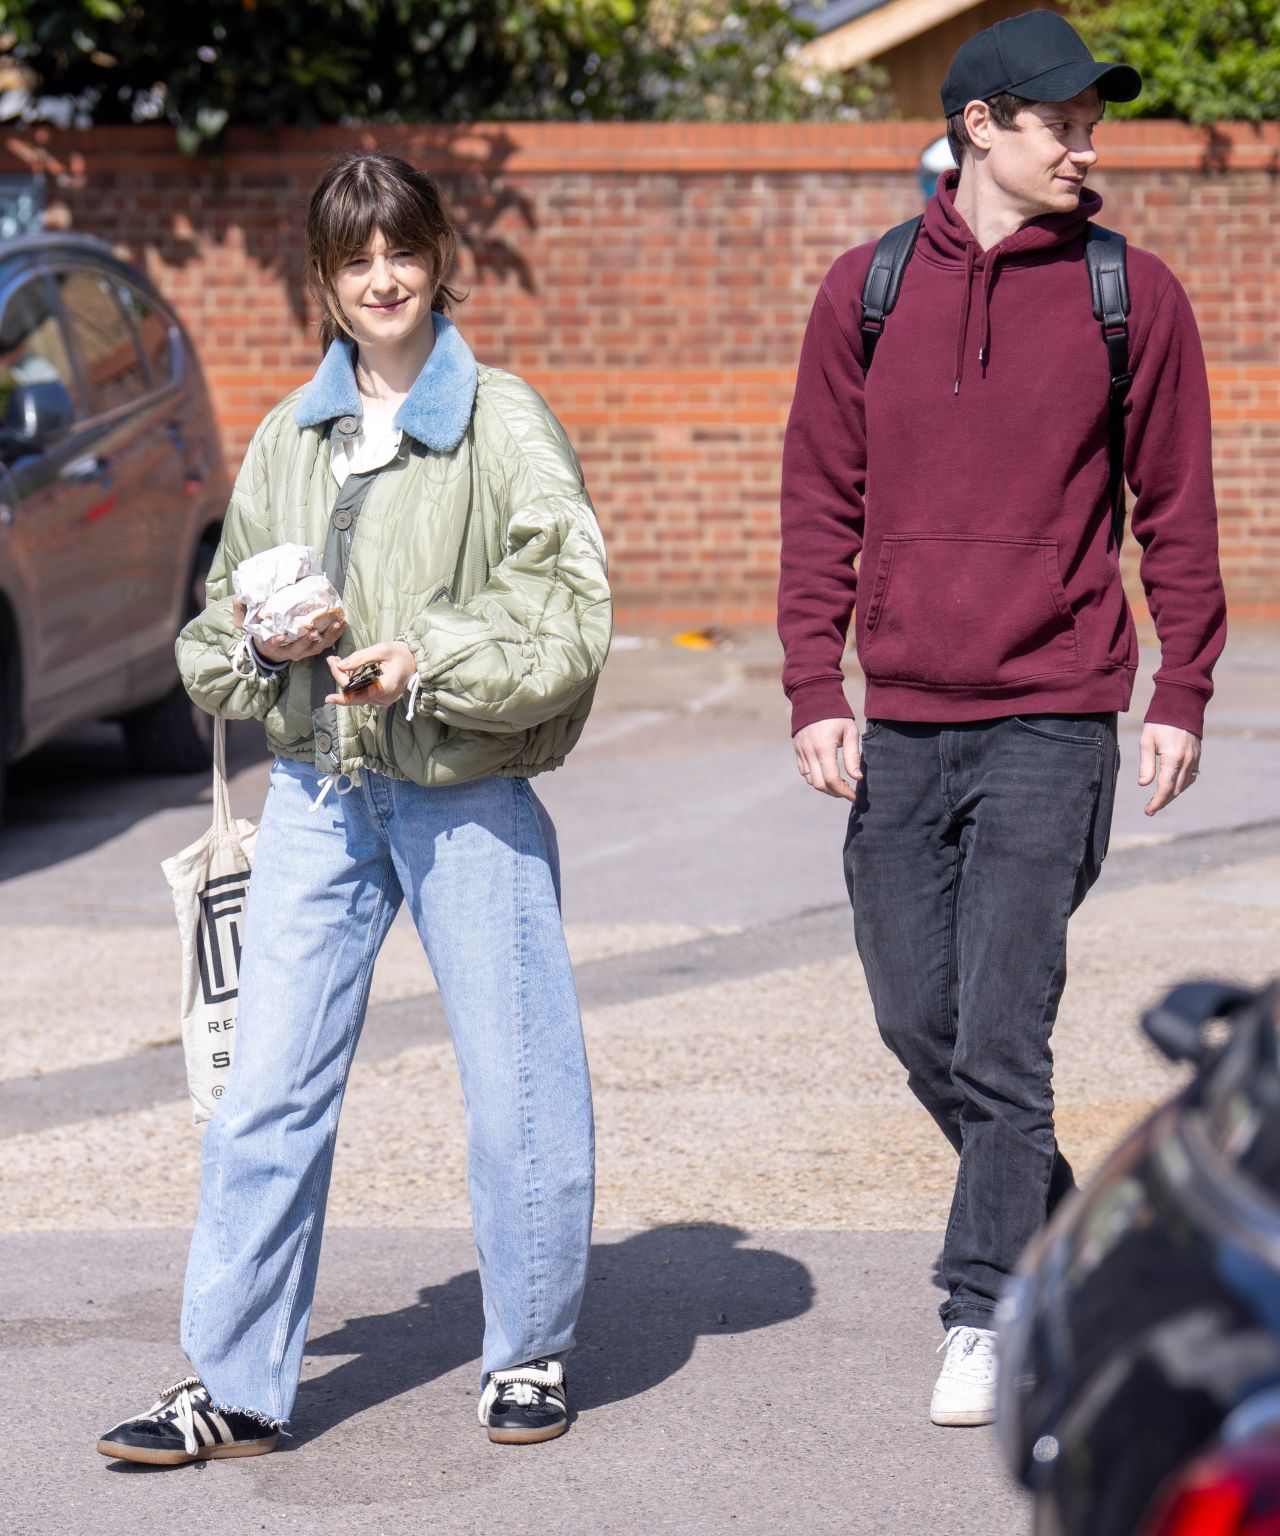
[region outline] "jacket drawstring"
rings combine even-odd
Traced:
[[[966,264],[964,285],[959,317],[956,344],[954,395],[959,394],[964,362],[964,348],[970,311],[972,278],[974,269],[974,246],[970,241],[966,246]]]
[[[332,789],[340,797],[349,793],[361,784],[361,769],[355,768],[350,773],[338,772],[329,773],[318,781],[318,794],[309,806],[309,811],[314,812],[320,809]],[[338,782],[345,777],[347,781],[345,787]]]

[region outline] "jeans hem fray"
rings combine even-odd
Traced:
[[[219,1401],[210,1404],[214,1411],[221,1413],[231,1412],[249,1418],[263,1428],[281,1434],[286,1438],[290,1438],[284,1426],[289,1422],[284,1419],[274,1419],[251,1408]]]

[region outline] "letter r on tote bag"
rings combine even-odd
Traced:
[[[214,730],[213,821],[209,832],[161,865],[172,891],[179,928],[182,963],[182,1035],[194,1125],[209,1120],[229,1078],[237,1018],[239,962],[252,857],[257,834],[257,820],[231,818],[226,779],[225,722],[217,717]]]

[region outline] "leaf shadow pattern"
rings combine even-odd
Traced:
[[[109,239],[119,251],[153,273],[208,266],[212,252],[239,246],[261,280],[273,281],[285,296],[295,325],[309,329],[316,313],[307,288],[303,230],[311,187],[334,157],[348,149],[387,150],[431,173],[440,183],[458,230],[459,254],[451,279],[464,287],[491,279],[516,281],[528,294],[537,291],[533,270],[522,250],[522,234],[537,231],[535,201],[512,180],[508,164],[521,146],[503,126],[429,124],[318,129],[281,135],[244,128],[229,131],[215,155],[178,158],[165,129],[119,129],[137,162],[129,168],[119,162],[120,146],[104,134],[105,155],[81,150],[76,136],[42,127],[6,141],[6,152],[50,185],[57,206],[54,222]]]
[[[742,1230],[722,1224],[695,1228],[662,1226],[610,1243],[593,1245],[585,1299],[568,1368],[574,1411],[590,1410],[649,1391],[685,1367],[700,1336],[759,1330],[799,1317],[812,1306],[815,1285],[804,1263],[770,1249],[749,1246]],[[353,1356],[323,1377],[302,1382],[286,1448],[298,1448],[361,1412],[416,1389],[474,1360],[483,1327],[478,1272],[472,1269],[421,1291],[414,1302],[396,1311],[353,1319],[307,1344],[309,1356]]]
[[[1203,146],[1201,169],[1206,174],[1224,174],[1234,168],[1240,168],[1243,152],[1252,151],[1248,163],[1273,179],[1280,173],[1280,147],[1273,143],[1269,146],[1264,136],[1264,122],[1232,124],[1233,132],[1225,132],[1222,126],[1215,124],[1202,124]]]

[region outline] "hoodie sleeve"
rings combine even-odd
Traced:
[[[819,720],[852,716],[843,689],[842,660],[856,597],[855,561],[863,541],[866,452],[863,364],[851,305],[843,322],[824,282],[814,304],[802,346],[796,388],[785,436],[781,488],[781,570],[778,603],[778,628],[784,651],[783,685],[792,706],[791,734]]]
[[[1130,521],[1141,550],[1140,574],[1161,648],[1161,662],[1146,720],[1202,734],[1205,706],[1213,691],[1212,670],[1226,640],[1225,598],[1218,563],[1216,509],[1212,473],[1209,393],[1201,343],[1189,300],[1171,272],[1159,293],[1146,337],[1138,354],[1128,402],[1126,432],[1126,475],[1135,497]]]

